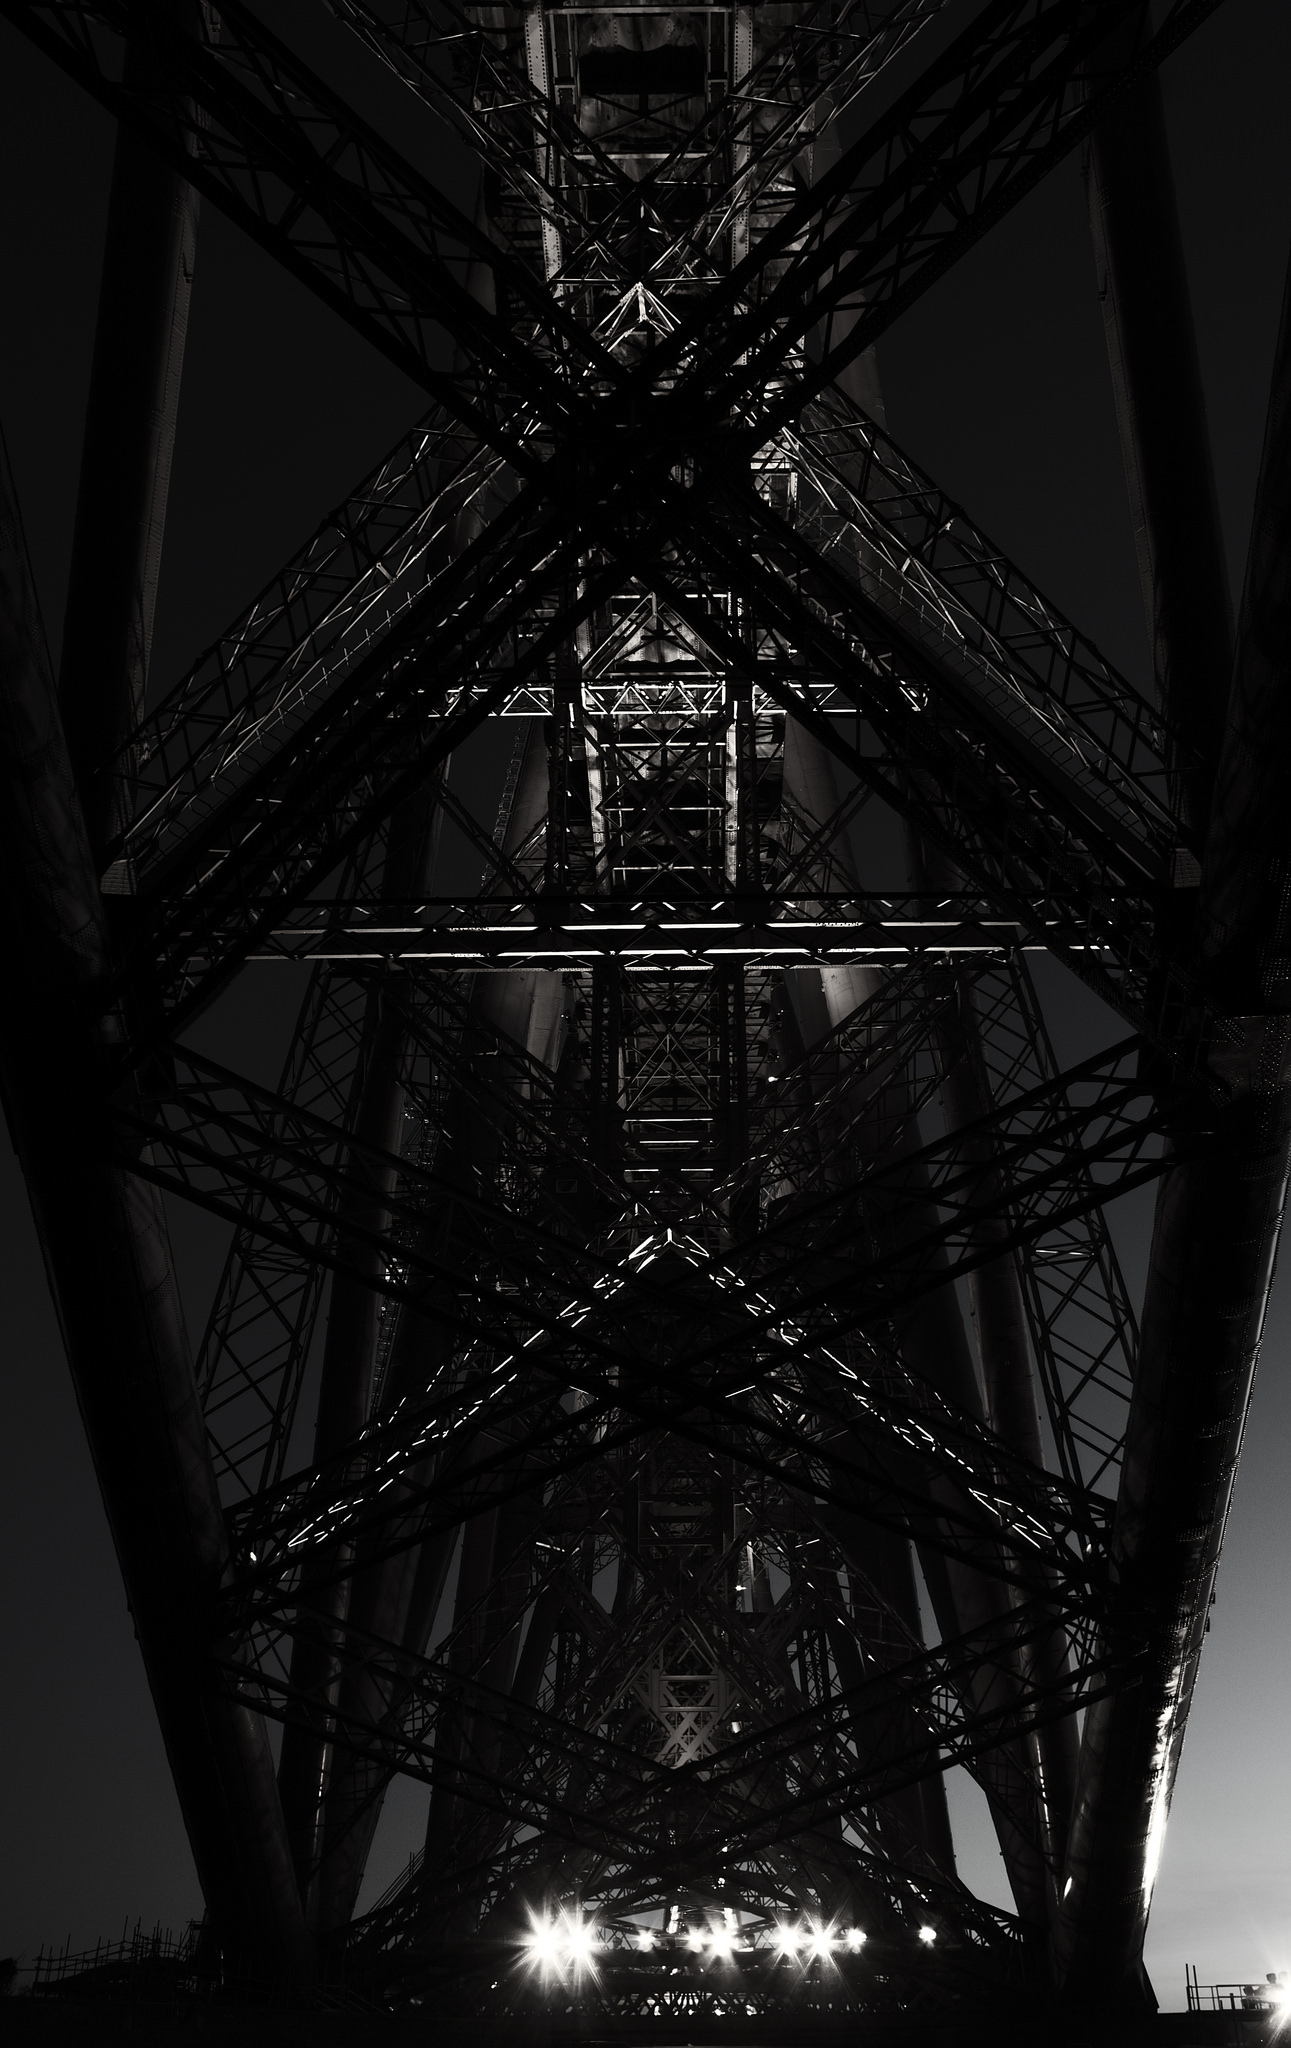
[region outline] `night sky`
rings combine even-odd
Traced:
[[[7,1667],[0,1709],[0,1952],[31,1956],[42,1943],[83,1945],[138,1918],[179,1928],[201,1905],[54,1323],[24,1192],[6,1139],[0,1136],[0,1269],[3,1273],[0,1475]],[[1072,159],[891,331],[879,350],[891,432],[1136,681],[1145,682],[1147,658],[1078,163]],[[156,683],[167,685],[423,408],[418,392],[207,207],[203,208],[154,663]],[[1291,1683],[1291,1568],[1285,1472],[1291,1460],[1291,1285],[1279,1280],[1153,1914],[1147,1961],[1163,2007],[1182,2006],[1185,1959],[1209,1982],[1291,1967],[1291,1778],[1286,1725]],[[1284,0],[1227,0],[1163,72],[1234,592],[1240,584],[1291,220],[1291,10]],[[0,276],[0,405],[51,640],[59,642],[112,143],[112,123],[7,26],[0,28]],[[470,168],[356,65],[346,75],[397,135],[461,199],[469,194]],[[364,1897],[383,1890],[418,1841],[423,1798],[413,1791],[391,1801]],[[341,31],[303,1],[269,15],[321,64],[334,61]],[[968,1882],[1004,1903],[999,1861],[961,1787]],[[200,1332],[214,1250],[209,1234],[183,1225],[180,1246]],[[1091,1019],[1084,997],[1049,979],[1060,1051],[1083,1049]],[[294,994],[289,973],[270,992],[252,1054],[272,1067]],[[1121,1223],[1121,1247],[1133,1275],[1143,1257],[1143,1201]]]

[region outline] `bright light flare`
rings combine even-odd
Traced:
[[[836,1943],[836,1937],[832,1928],[817,1926],[808,1930],[807,1941],[808,1954],[812,1959],[826,1961],[830,1959]]]
[[[695,1954],[702,1953],[705,1944],[703,1931],[698,1928],[693,1928],[687,1933],[686,1944],[688,1951]]]
[[[564,1975],[568,1970],[579,1976],[594,1967],[597,1930],[594,1922],[585,1922],[563,1912],[555,1920],[532,1918],[530,1930],[523,1943],[528,1965],[546,1975]]]
[[[591,1960],[595,1949],[596,1933],[593,1923],[572,1923],[569,1928],[565,1939],[566,1953],[576,1967],[585,1967]]]
[[[866,1943],[867,1936],[864,1930],[852,1927],[843,1931],[843,1944],[850,1953],[859,1953]]]
[[[559,1928],[555,1923],[534,1921],[528,1934],[523,1941],[530,1962],[533,1966],[548,1970],[558,1967],[562,1959],[563,1947]]]
[[[937,1930],[931,1926],[926,1924],[920,1927],[918,1935],[920,1942],[929,1947],[937,1941]]]
[[[802,1944],[802,1934],[800,1928],[788,1923],[781,1923],[776,1926],[774,1937],[778,1949],[783,1956],[797,1956]]]
[[[656,1935],[653,1929],[647,1927],[639,1929],[636,1939],[636,1946],[639,1951],[646,1952],[653,1950],[656,1944]]]

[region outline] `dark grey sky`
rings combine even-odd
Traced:
[[[200,1903],[53,1322],[26,1202],[6,1141],[0,1136],[0,1504],[5,1562],[5,1674],[0,1709],[0,1955],[69,1936],[79,1946],[137,1916],[178,1926]],[[892,431],[1118,661],[1141,681],[1146,659],[1077,165],[1067,164],[889,336],[880,353]],[[202,223],[156,657],[170,679],[421,408],[415,392],[207,209]],[[1291,1554],[1284,1508],[1291,1451],[1291,1290],[1283,1273],[1275,1299],[1209,1640],[1154,1906],[1148,1962],[1164,2006],[1181,2005],[1184,1960],[1212,1980],[1291,1966],[1291,1771],[1285,1725],[1291,1682]],[[1291,10],[1284,0],[1227,0],[1165,72],[1222,504],[1235,582],[1240,577],[1291,218]],[[66,572],[111,145],[110,123],[6,27],[0,30],[0,276],[0,402],[51,632],[55,633]],[[415,1846],[420,1800],[395,1801],[379,1844],[378,1890]],[[968,1879],[998,1896],[998,1862],[972,1827]],[[1062,998],[1057,1024],[1080,1039],[1080,1002]],[[1129,1217],[1124,1248],[1133,1265],[1143,1233]],[[194,1273],[207,1263],[207,1246],[189,1235]],[[287,26],[307,20],[304,0],[292,0]]]

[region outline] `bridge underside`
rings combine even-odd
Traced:
[[[336,0],[356,66],[386,73],[481,156],[480,203],[464,214],[249,11],[142,0],[0,0],[4,13],[121,119],[62,669],[52,678],[8,478],[3,529],[3,814],[22,972],[3,1011],[4,1096],[210,1917],[199,1966],[232,1985],[338,1983],[378,2004],[472,2024],[814,2028],[1148,2008],[1142,1943],[1272,1275],[1288,1167],[1285,333],[1237,633],[1229,612],[1156,67],[1218,0],[992,0],[947,35],[939,0],[655,8]],[[1082,149],[1156,676],[1149,702],[887,434],[872,345],[1043,174]],[[178,683],[160,688],[147,663],[199,202],[228,214],[426,390],[430,409]],[[209,1052],[217,999],[290,977],[305,993],[276,1086]],[[166,1220],[178,1200],[204,1207],[228,1251],[200,1341],[191,1346]],[[400,1776],[426,1787],[425,1847],[379,1903],[357,1910],[385,1796]],[[945,1788],[966,1772],[1008,1877],[1008,1909],[963,1883]],[[1146,1286],[1132,1294],[1117,1254],[1117,1202],[1156,1190]],[[1074,975],[1105,1021],[1064,1067],[1046,1021]]]

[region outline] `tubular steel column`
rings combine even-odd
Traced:
[[[1220,1010],[1209,1046],[1205,1097],[1176,1139],[1177,1162],[1161,1184],[1144,1308],[1140,1379],[1131,1413],[1115,1548],[1127,1598],[1126,1628],[1139,1633],[1146,1664],[1142,1687],[1093,1706],[1088,1717],[1068,1872],[1072,1890],[1058,1958],[1073,1996],[1109,1999],[1141,1970],[1142,1945],[1273,1279],[1291,1159],[1291,956],[1285,910],[1291,846],[1286,795],[1291,773],[1291,291],[1283,308],[1238,637],[1237,659],[1203,869],[1199,944]]]
[[[1003,1441],[1039,1468],[1045,1461],[1041,1409],[1031,1351],[1022,1282],[1009,1241],[1006,1200],[1001,1200],[995,1220],[983,1229],[979,1246],[985,1255],[967,1276],[966,1288],[980,1370],[985,1417]],[[1035,1888],[1046,1928],[1052,1928],[1059,1904],[1058,1884],[1074,1802],[1079,1739],[1072,1719],[1060,1719],[1031,1735],[1038,1825],[1045,1873]],[[943,1108],[950,1129],[973,1131],[993,1106],[973,978],[961,974],[955,1002],[940,1032]],[[946,859],[910,836],[908,854],[913,880],[943,895],[963,884]],[[1052,1633],[1030,1649],[1024,1663],[1046,1685],[1060,1690],[1067,1668],[1067,1650],[1056,1622]],[[982,1172],[998,1180],[1000,1173],[989,1144],[974,1147]]]
[[[13,1141],[26,1175],[52,1291],[138,1637],[204,1892],[220,1936],[241,1956],[279,1970],[292,1958],[301,1920],[263,1723],[231,1699],[215,1664],[222,1630],[216,1614],[229,1554],[197,1399],[161,1197],[148,1182],[113,1162],[102,1077],[120,1053],[120,1019],[99,1016],[110,951],[99,892],[70,768],[6,460],[0,479],[0,716],[0,816],[11,888],[14,953],[3,1010],[4,1101]]]
[[[1250,802],[1252,768],[1260,785],[1291,763],[1269,720],[1275,693],[1252,678],[1250,642],[1266,638],[1273,612],[1253,541],[1234,697],[1229,698],[1231,617],[1203,394],[1158,77],[1149,73],[1094,128],[1086,167],[1098,274],[1158,693],[1178,732],[1171,793],[1181,823],[1203,847],[1200,941],[1221,1015],[1210,1050],[1210,1105],[1197,1115],[1207,1132],[1182,1131],[1173,1139],[1178,1161],[1160,1188],[1143,1319],[1143,1339],[1118,1520],[1118,1545],[1132,1606],[1171,1617],[1164,1633],[1141,1621],[1155,1676],[1142,1692],[1096,1705],[1087,1722],[1063,1921],[1055,1951],[1072,1995],[1088,1999],[1140,1978],[1143,1939],[1258,1349],[1285,1195],[1287,1113],[1281,1026],[1274,1018],[1231,1014],[1268,1005],[1257,969],[1261,906],[1248,899],[1223,943],[1224,916],[1233,917],[1232,874],[1246,867],[1272,806]],[[1256,527],[1286,540],[1285,518],[1275,504],[1277,377]],[[1260,761],[1237,763],[1257,705]],[[1191,883],[1198,870],[1187,860],[1175,879]]]
[[[196,242],[198,199],[194,189],[129,126],[122,124],[116,142],[59,683],[68,742],[96,858],[121,825],[126,803],[117,751],[143,712],[163,541]],[[125,55],[126,79],[146,89],[153,74],[146,52],[130,44]]]
[[[1232,662],[1232,616],[1200,369],[1171,167],[1160,80],[1151,70],[1119,98],[1092,130],[1086,169],[1096,264],[1157,691],[1177,725],[1180,751],[1173,763],[1174,797],[1180,820],[1202,843],[1209,817],[1210,788],[1224,733],[1224,710]],[[1195,881],[1195,870],[1178,878]]]

